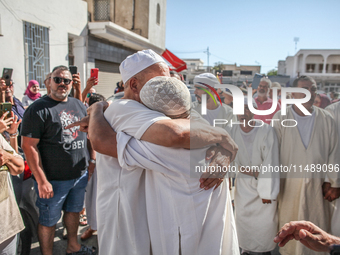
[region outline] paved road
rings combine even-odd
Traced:
[[[63,230],[62,222],[60,221],[59,220],[56,227],[56,231],[54,241],[53,255],[62,255],[66,254],[67,240],[63,240],[62,236]],[[81,234],[85,232],[88,227],[88,226],[83,227],[79,226],[78,233],[78,240],[80,243],[90,247],[95,246],[93,247],[98,247],[97,240],[97,234],[95,233],[92,237],[85,241],[81,241],[80,238]],[[38,239],[34,239],[32,242],[31,249],[31,255],[41,255]]]

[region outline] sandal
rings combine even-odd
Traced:
[[[79,225],[82,226],[87,226],[88,225],[87,220],[87,218],[85,214],[83,215],[84,214],[80,214]]]
[[[82,244],[81,243],[81,247],[79,251],[70,253],[66,253],[66,255],[95,255],[97,254],[96,247],[91,247],[91,248],[86,246]]]
[[[90,227],[80,236],[82,237],[80,237],[82,241],[86,240],[91,237],[92,237],[94,232],[95,232],[97,231],[90,228],[92,227]]]

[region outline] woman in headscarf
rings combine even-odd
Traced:
[[[330,106],[331,102],[327,95],[325,94],[317,94],[315,98],[314,105],[320,108],[325,109],[329,104]]]
[[[24,94],[24,96],[22,100],[22,103],[25,109],[36,100],[40,98],[41,96],[41,94],[39,92],[39,85],[38,81],[34,80],[30,80],[27,88]]]

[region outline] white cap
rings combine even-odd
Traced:
[[[179,115],[184,113],[190,109],[191,103],[191,98],[190,93],[188,89],[184,83],[173,77],[162,76],[158,76],[153,78],[146,83],[142,88],[140,92],[140,98],[144,105],[151,109],[164,113],[166,115]]]
[[[156,63],[163,62],[165,63],[164,59],[159,55],[149,48],[148,50],[139,51],[136,53],[127,57],[120,65],[119,67],[122,78],[124,84],[132,77],[136,74],[140,72],[150,66]]]
[[[257,109],[258,107],[256,102],[254,98],[252,98],[252,103],[254,108]],[[244,104],[247,105],[248,105],[248,96],[244,96]]]
[[[280,91],[281,87],[280,83],[276,82],[272,82],[272,84],[271,88],[277,87]]]
[[[195,75],[194,81],[194,85],[205,87],[203,84],[206,84],[214,88],[218,84],[220,84],[219,80],[213,74],[209,73],[202,73],[204,74],[200,74],[196,76]]]

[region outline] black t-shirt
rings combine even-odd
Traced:
[[[68,125],[86,116],[86,107],[77,99],[68,97],[67,102],[62,102],[56,101],[48,97],[43,97],[28,107],[24,114],[22,124],[21,135],[27,137],[40,139],[38,146],[42,161],[43,168],[46,176],[49,181],[54,180],[69,180],[77,178],[81,176],[82,172],[87,166],[87,137],[85,133],[79,131],[79,127],[75,127],[70,129],[63,129]]]

